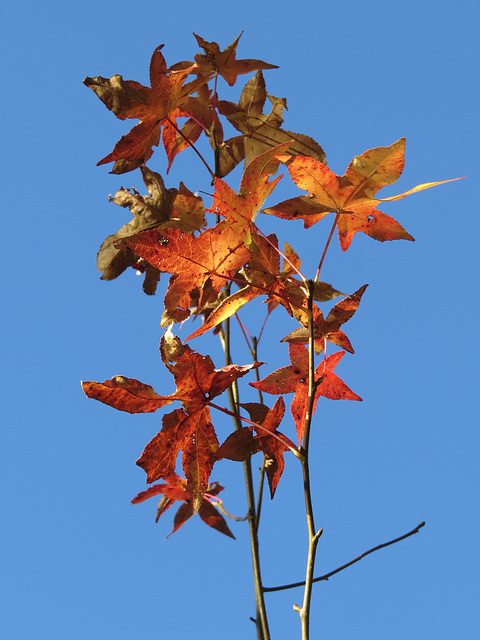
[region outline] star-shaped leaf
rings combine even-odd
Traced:
[[[207,42],[201,37],[195,34],[194,35],[199,46],[203,49],[204,53],[195,55],[195,60],[197,64],[196,72],[202,75],[210,76],[212,73],[221,75],[230,86],[234,85],[238,75],[261,69],[275,69],[279,67],[262,61],[249,59],[241,60],[236,60],[236,49],[243,31],[224,51],[220,51],[219,45],[215,42]]]
[[[229,224],[223,222],[203,232],[197,236],[189,235],[177,229],[154,229],[120,240],[116,247],[127,246],[134,254],[143,258],[153,267],[160,271],[173,274],[164,300],[166,312],[162,321],[163,326],[186,319],[190,314],[189,308],[191,304],[192,292],[197,289],[201,294],[208,286],[218,293],[251,256],[241,237]],[[200,306],[204,301],[200,300]]]
[[[153,152],[153,147],[158,145],[162,126],[168,119],[170,114],[183,105],[190,94],[197,90],[204,81],[201,77],[185,85],[188,74],[192,72],[192,66],[180,70],[167,72],[166,62],[161,52],[162,45],[155,49],[150,62],[150,79],[151,87],[146,87],[135,81],[125,80],[119,75],[114,75],[109,79],[101,77],[85,78],[84,84],[93,90],[106,106],[110,110],[120,119],[132,118],[141,120],[131,131],[120,139],[113,151],[96,164],[101,165],[115,161],[112,173],[118,174],[130,171],[146,163]]]
[[[265,467],[272,500],[284,469],[284,459],[283,454],[294,447],[293,443],[285,436],[276,430],[283,418],[285,410],[284,400],[281,396],[275,403],[274,407],[263,412],[259,413],[254,403],[244,405],[251,414],[251,418],[257,422],[255,429],[257,435],[253,436],[252,427],[241,428],[232,433],[219,448],[214,455],[218,459],[225,458],[238,461],[246,460],[253,454],[259,451],[264,453]]]
[[[414,240],[412,236],[394,219],[379,211],[376,207],[382,200],[373,196],[383,187],[395,183],[402,172],[404,165],[405,139],[402,138],[390,146],[374,148],[353,159],[343,176],[337,176],[324,164],[313,158],[305,157],[292,158],[287,156],[283,158],[294,182],[302,189],[308,191],[310,195],[295,197],[263,211],[265,213],[288,219],[303,219],[305,228],[310,227],[331,212],[337,214],[337,226],[341,248],[345,251],[350,246],[353,236],[360,231],[381,242],[399,239]],[[422,184],[408,191],[384,200],[396,200],[418,191],[449,181],[449,180],[439,182]]]
[[[264,201],[272,192],[282,175],[270,181],[270,176],[276,173],[280,162],[275,158],[276,154],[286,152],[291,142],[286,142],[264,152],[252,160],[244,170],[238,194],[237,195],[226,182],[219,178],[215,178],[215,192],[213,196],[213,203],[209,211],[223,216],[229,223],[232,229],[244,239],[246,246],[250,244],[252,231],[256,231],[254,221]]]
[[[82,387],[88,397],[96,399],[117,409],[131,413],[152,412],[174,401],[180,401],[183,407],[164,416],[162,429],[146,447],[137,463],[147,474],[148,484],[175,472],[177,457],[182,450],[182,463],[195,510],[199,509],[215,459],[214,455],[218,447],[218,442],[210,417],[209,404],[212,399],[219,395],[235,381],[260,364],[240,366],[230,365],[217,370],[208,356],[201,356],[167,331],[161,342],[162,359],[175,378],[176,391],[168,396],[159,396],[150,386],[120,375],[105,383],[85,382]]]
[[[191,493],[187,487],[187,481],[174,473],[165,478],[166,483],[153,485],[145,491],[141,492],[132,500],[132,504],[139,504],[147,499],[158,495],[162,495],[157,511],[156,522],[165,511],[177,501],[181,503],[174,519],[174,527],[169,536],[179,529],[194,513]],[[216,502],[214,499],[223,488],[219,483],[213,483],[207,487],[207,491],[204,495],[205,499],[199,507],[198,514],[203,521],[209,526],[223,534],[235,539],[222,516],[214,506]]]
[[[296,427],[299,446],[304,435],[306,415],[308,404],[309,373],[308,358],[308,351],[302,344],[289,344],[289,350],[291,365],[278,369],[259,381],[248,383],[253,387],[261,391],[272,394],[295,393],[291,405],[291,411]],[[332,354],[320,363],[315,370],[314,377],[315,382],[321,380],[317,387],[312,410],[314,413],[319,395],[330,399],[361,400],[333,371],[346,351],[341,351]]]
[[[325,339],[351,353],[355,352],[348,338],[340,327],[352,317],[356,311],[363,295],[368,285],[364,285],[354,293],[348,296],[333,307],[325,320],[320,309],[315,304],[313,308],[314,316],[314,327],[313,331],[315,344],[315,350],[318,354],[324,349],[325,343]],[[286,336],[281,341],[298,344],[305,344],[309,342],[308,315],[303,308],[295,312],[296,318],[306,326],[296,329]]]
[[[282,114],[286,107],[286,99],[277,98],[267,95],[265,83],[262,72],[258,72],[244,87],[238,104],[227,101],[219,101],[218,106],[220,113],[226,116],[229,122],[242,134],[225,141],[220,150],[220,176],[224,177],[240,162],[245,160],[246,166],[257,156],[271,148],[288,141],[292,142],[287,152],[291,156],[301,155],[314,157],[320,161],[324,161],[325,153],[318,143],[308,136],[280,128],[283,122]],[[272,105],[270,113],[262,113],[267,97]]]

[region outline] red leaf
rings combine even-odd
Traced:
[[[210,421],[210,413],[208,407],[203,407],[200,411],[196,412],[192,417],[195,421],[195,430],[191,437],[186,440],[183,446],[183,450],[182,463],[184,472],[188,482],[188,487],[192,494],[192,502],[194,513],[196,513],[202,503],[203,495],[207,491],[208,482],[215,460],[215,454],[218,448],[218,442],[214,428]]]
[[[176,501],[182,502],[174,518],[174,527],[170,535],[176,531],[194,514],[194,510],[191,492],[188,490],[186,481],[174,473],[167,478],[167,483],[155,485],[140,493],[132,500],[132,504],[138,504],[149,498],[162,493],[163,497],[159,504],[156,520]],[[230,537],[235,539],[228,527],[224,519],[214,506],[206,499],[202,503],[198,512],[202,520],[211,527]],[[216,482],[208,487],[208,498],[217,495],[224,488]]]
[[[236,539],[228,527],[224,518],[212,504],[206,498],[201,505],[198,512],[200,517],[207,525],[228,536],[234,539]]]
[[[290,448],[272,435],[265,433],[264,429],[270,432],[278,433],[277,428],[283,418],[285,410],[284,402],[282,397],[277,399],[273,408],[269,410],[262,424],[263,429],[256,428],[257,434],[256,439],[264,455],[266,473],[269,485],[272,500],[285,466],[283,454]]]
[[[302,344],[290,344],[289,349],[291,365],[277,370],[267,376],[262,380],[250,383],[250,385],[262,391],[273,394],[295,393],[291,405],[291,412],[295,423],[299,446],[303,437],[308,403],[308,351]],[[312,411],[315,411],[317,400],[320,395],[332,399],[361,400],[359,396],[350,390],[345,383],[332,372],[345,352],[341,351],[330,355],[316,367],[314,378],[317,382],[323,375],[323,380],[317,388]]]
[[[96,399],[117,409],[128,412],[132,414],[153,412],[162,407],[171,403],[175,399],[170,396],[161,396],[156,393],[150,385],[143,384],[135,379],[117,375],[110,380],[100,383],[90,381],[82,382],[82,387],[87,397]]]
[[[314,318],[314,331],[315,349],[318,355],[324,348],[325,339],[351,353],[355,353],[348,338],[342,330],[340,330],[340,326],[349,320],[354,314],[368,285],[363,285],[357,291],[343,299],[332,308],[325,320],[321,311],[318,307],[313,306]],[[296,329],[286,336],[281,341],[298,344],[306,344],[309,340],[308,319],[308,314],[302,309],[295,314],[300,322],[306,326]]]
[[[182,409],[176,409],[176,410],[164,416],[162,420],[163,426],[162,430],[147,444],[141,456],[135,463],[147,473],[147,483],[154,482],[161,478],[166,478],[172,474],[175,470],[178,453],[185,446],[185,442],[195,431],[196,423],[195,418],[184,413]]]
[[[132,379],[116,376],[113,380],[102,383],[82,383],[86,394],[114,407],[132,413],[151,412],[178,399],[185,409],[178,409],[164,416],[162,429],[148,444],[136,463],[146,471],[148,483],[167,477],[174,473],[179,452],[183,450],[183,464],[194,512],[198,511],[215,459],[214,454],[218,448],[218,443],[210,417],[208,405],[212,399],[219,395],[236,380],[261,364],[245,365],[229,365],[217,370],[209,357],[200,355],[181,343],[171,332],[166,332],[161,342],[161,354],[165,364],[174,376],[177,387],[176,391],[168,396],[160,396],[149,386]]]
[[[218,459],[223,459],[225,458],[236,461],[243,461],[248,459],[260,449],[258,440],[256,440],[250,427],[242,427],[230,434],[215,453],[215,457]]]

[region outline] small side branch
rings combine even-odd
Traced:
[[[365,557],[370,554],[381,549],[399,542],[417,533],[425,524],[425,522],[421,522],[411,531],[397,538],[382,544],[376,546],[363,553],[354,559],[332,571],[322,576],[314,578],[312,582],[326,581],[332,576],[340,572],[358,562]],[[304,586],[306,581],[303,581],[275,587],[264,587],[263,592],[271,592],[284,590]]]
[[[220,511],[226,516],[234,520],[239,522],[248,520],[249,514],[248,516],[248,512],[245,516],[242,517],[238,516],[235,516],[226,511],[226,510],[223,506],[223,501],[216,499],[210,499],[210,502]]]

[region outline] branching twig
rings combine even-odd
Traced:
[[[312,582],[326,581],[332,576],[355,564],[368,555],[376,551],[401,541],[417,533],[425,524],[425,522],[421,522],[411,531],[397,538],[372,548],[365,552],[338,568],[322,576],[314,578]],[[268,592],[279,591],[304,586],[306,581],[302,581],[276,587],[264,587],[264,592]]]

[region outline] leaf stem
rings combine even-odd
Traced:
[[[265,239],[284,260],[285,262],[289,264],[292,269],[299,275],[304,284],[306,284],[306,278],[293,263],[279,248],[279,247],[274,244],[261,230],[257,228],[257,233]]]
[[[314,282],[318,282],[319,277],[322,266],[334,232],[337,225],[340,213],[338,210],[337,212],[329,235],[322,255],[319,264],[315,277]]]
[[[223,501],[215,497],[211,498],[209,498],[209,501],[220,511],[225,515],[230,518],[236,521],[246,521],[248,518],[248,514],[242,517],[231,515],[223,506]]]
[[[215,177],[214,173],[208,164],[205,159],[195,146],[183,133],[178,127],[171,119],[167,117],[166,119],[170,124],[177,132],[189,145],[199,157],[207,169],[213,181]]]

